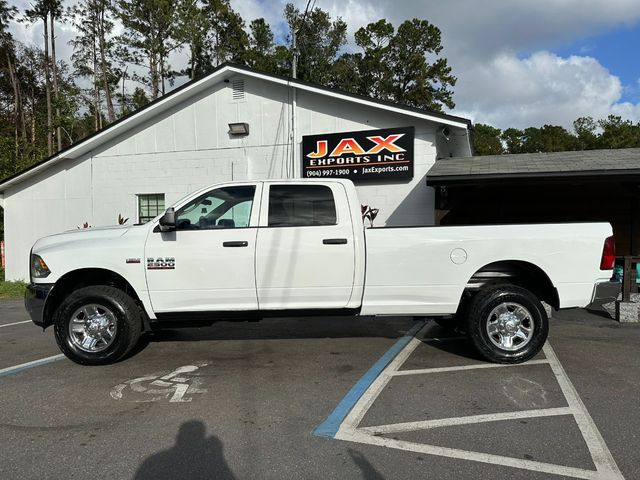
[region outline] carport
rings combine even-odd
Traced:
[[[610,222],[615,230],[617,255],[640,255],[640,222],[638,217],[640,193],[640,148],[629,149],[580,151],[444,158],[437,161],[427,174],[427,184],[436,190],[436,221],[441,225],[600,221]]]

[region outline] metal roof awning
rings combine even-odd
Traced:
[[[444,158],[437,161],[427,173],[427,185],[435,186],[489,183],[510,179],[523,181],[536,179],[553,180],[580,179],[607,180],[619,179],[631,180],[640,179],[640,148],[630,148],[628,149],[617,149],[517,154]]]

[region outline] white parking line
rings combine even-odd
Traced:
[[[394,372],[398,370],[411,354],[423,342],[417,338],[427,328],[426,324],[409,342],[388,365],[360,398],[354,406],[343,422],[338,433],[344,428],[356,428],[359,424],[366,413],[384,388],[392,378],[390,372]]]
[[[559,385],[569,405],[574,411],[574,418],[583,436],[598,471],[606,478],[623,478],[621,473],[615,461],[589,413],[563,368],[550,344],[548,342],[544,347],[544,352],[555,375]]]
[[[540,359],[538,360],[531,360],[525,363],[517,364],[478,364],[449,367],[442,367],[423,369],[401,370],[393,372],[389,372],[389,375],[397,376],[436,373],[461,371],[464,370],[469,370],[493,368],[515,367],[519,367],[532,365],[547,364],[550,362],[545,359]]]
[[[2,369],[0,369],[0,377],[11,375],[27,369],[35,367],[60,360],[64,358],[63,354],[56,355],[13,366]]]
[[[11,326],[16,325],[27,323],[31,323],[33,321],[29,320],[26,320],[24,321],[15,322],[7,324],[2,324],[1,323],[0,328],[7,327]]]
[[[503,466],[551,474],[589,480],[606,480],[599,472],[529,460],[507,457],[484,453],[456,449],[397,440],[391,438],[374,436],[354,429],[350,431],[339,431],[335,438],[347,441],[381,446],[400,450],[471,461]],[[622,479],[622,477],[608,477],[612,479]]]
[[[406,345],[371,384],[358,400],[340,425],[334,438],[342,440],[386,447],[396,449],[516,468],[525,470],[591,480],[625,480],[603,439],[548,342],[544,348],[546,359],[530,361],[519,366],[549,364],[566,399],[568,407],[531,410],[499,413],[365,427],[358,426],[382,391],[394,376],[469,370],[480,368],[507,368],[515,365],[472,365],[426,369],[398,371],[423,340],[417,338],[424,331],[423,327]],[[596,470],[590,470],[474,451],[468,451],[400,440],[380,435],[458,425],[463,425],[528,418],[555,416],[573,415],[590,453]]]
[[[447,426],[467,425],[469,424],[529,418],[569,415],[573,413],[572,409],[568,407],[561,407],[557,408],[537,409],[529,410],[477,415],[439,419],[424,421],[408,422],[389,425],[383,425],[359,428],[359,430],[376,435],[380,435],[430,429]]]

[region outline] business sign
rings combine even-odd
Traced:
[[[346,178],[354,180],[398,179],[413,177],[415,127],[396,128],[305,136],[302,140],[303,178]]]

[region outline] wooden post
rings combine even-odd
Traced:
[[[622,283],[622,302],[629,302],[631,297],[631,290],[633,284],[634,286],[636,279],[636,266],[640,261],[640,257],[634,256],[624,256],[623,276]]]

